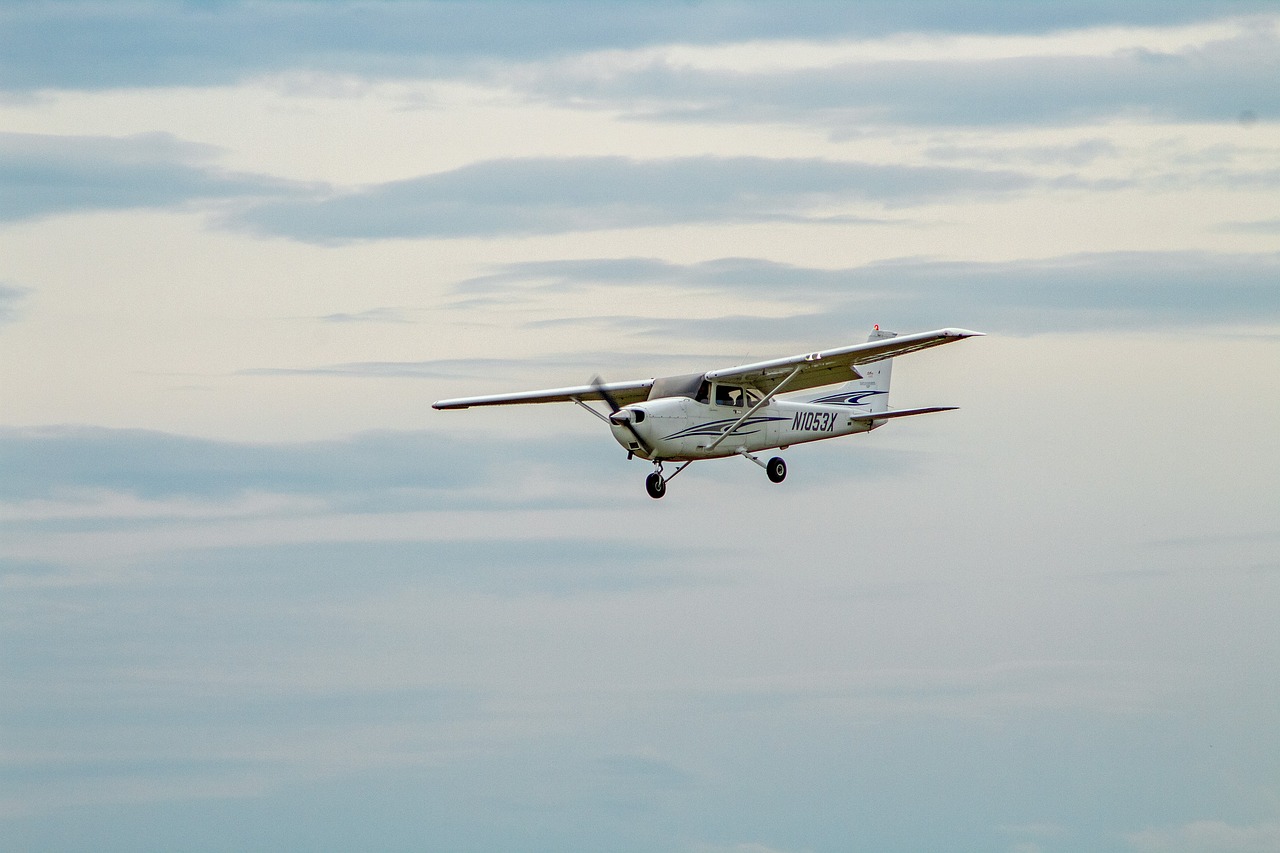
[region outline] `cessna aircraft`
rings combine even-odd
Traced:
[[[444,410],[493,405],[572,402],[604,421],[627,453],[651,461],[656,468],[646,479],[646,490],[653,499],[664,496],[667,483],[694,461],[739,455],[763,467],[772,483],[780,483],[786,476],[786,462],[776,455],[763,463],[754,452],[773,449],[786,450],[790,445],[870,431],[895,418],[951,410],[957,407],[887,408],[892,357],[984,334],[961,329],[945,329],[902,336],[880,329],[878,324],[865,343],[701,373],[604,384],[599,378],[584,386],[437,401],[432,408]],[[802,397],[778,398],[782,392],[791,393],[840,383],[834,392]],[[611,411],[607,416],[583,401],[603,401]],[[666,462],[681,463],[670,475],[663,475]]]

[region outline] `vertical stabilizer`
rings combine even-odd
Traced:
[[[829,391],[809,401],[811,402],[838,405],[851,407],[861,414],[887,411],[892,364],[892,357],[880,361],[859,365],[857,369],[862,378],[845,383],[833,392]],[[869,342],[895,337],[898,333],[882,330],[877,326],[868,337]]]
[[[888,399],[893,360],[890,358],[859,366],[859,372],[863,375],[863,379],[848,383],[846,387],[875,392],[864,398],[869,405],[868,411],[875,412],[886,411],[888,407]],[[878,324],[868,338],[868,342],[895,337],[897,333],[880,329]]]

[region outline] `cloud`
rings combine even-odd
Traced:
[[[7,474],[0,481],[0,500],[9,502],[71,500],[102,493],[128,495],[147,501],[194,500],[225,503],[249,494],[295,495],[318,499],[327,505],[353,511],[385,511],[437,507],[461,508],[481,498],[475,490],[507,483],[509,489],[482,499],[493,506],[521,501],[512,485],[541,460],[553,459],[567,472],[579,467],[584,472],[600,463],[615,446],[607,434],[592,442],[576,442],[567,437],[534,439],[513,448],[509,443],[467,439],[436,431],[367,433],[342,440],[288,444],[242,444],[152,431],[85,427],[45,427],[41,428],[0,428],[0,462]],[[553,496],[541,495],[544,505]]]
[[[788,702],[807,702],[819,698],[856,715],[922,715],[949,718],[1015,714],[1031,709],[1093,708],[1126,713],[1137,713],[1158,703],[1170,674],[1106,661],[1049,661],[1019,660],[971,670],[865,671],[844,679],[829,673],[818,676],[800,674],[794,679],[783,676],[770,683],[736,684],[727,681],[712,686],[729,703],[744,709]],[[926,595],[912,598],[917,609],[930,597]]]
[[[469,74],[477,62],[533,60],[575,53],[666,44],[718,44],[764,39],[829,39],[869,37],[902,32],[1018,33],[1121,24],[1161,25],[1270,10],[1267,0],[1143,0],[1121,4],[1079,0],[1052,4],[956,3],[938,0],[905,4],[885,0],[836,5],[815,0],[794,4],[712,2],[691,4],[683,1],[602,4],[593,2],[393,3],[173,3],[76,1],[64,3],[7,3],[0,12],[0,80],[9,91],[226,84],[267,73],[315,69],[373,77]]]
[[[847,221],[849,217],[813,209],[857,202],[896,206],[1014,192],[1032,185],[1032,178],[1013,171],[933,166],[887,165],[814,159],[725,158],[709,156],[648,161],[621,157],[531,158],[486,161],[435,174],[355,189],[284,181],[269,176],[227,172],[212,165],[215,149],[159,133],[125,137],[94,137],[0,134],[0,223],[85,211],[200,206],[209,211],[223,207],[218,223],[258,234],[323,244],[376,239],[517,235],[706,222]],[[384,309],[369,315],[330,315],[333,322],[399,320],[397,309]]]
[[[867,163],[819,159],[704,156],[648,160],[620,157],[523,158],[483,161],[444,172],[364,187],[347,188],[286,181],[263,175],[227,172],[212,163],[217,150],[158,132],[122,138],[0,134],[0,223],[88,211],[148,208],[197,209],[212,213],[214,224],[256,234],[319,244],[339,244],[362,240],[540,235],[578,231],[707,223],[799,222],[806,223],[888,222],[847,208],[893,209],[938,202],[990,198],[1042,188],[1094,186],[1072,173],[1044,179],[1014,169]],[[1096,139],[1069,146],[1004,150],[949,146],[929,151],[937,159],[985,158],[989,161],[1077,165],[1116,153],[1110,143]],[[1222,165],[1222,152],[1195,175],[1143,175],[1143,182],[1157,189],[1181,188],[1191,180],[1235,189],[1280,184],[1280,170],[1240,170]],[[389,307],[363,313],[327,315],[330,322],[402,322],[405,310]],[[1273,222],[1226,224],[1226,230],[1269,231]],[[1101,189],[1127,185],[1129,180],[1102,182]]]
[[[648,753],[631,753],[604,756],[597,760],[597,764],[607,783],[613,786],[643,790],[664,789],[668,790],[681,788],[697,780],[695,775],[668,758]]]
[[[794,301],[805,307],[788,316],[731,316],[709,319],[618,317],[612,323],[635,333],[696,333],[703,337],[756,338],[762,341],[821,337],[846,338],[851,317],[909,328],[959,325],[990,331],[1025,333],[1103,328],[1168,328],[1280,319],[1280,291],[1273,285],[1280,272],[1280,255],[1189,252],[1123,252],[1072,255],[1055,258],[1000,262],[957,262],[907,258],[848,268],[820,269],[751,258],[730,258],[685,265],[649,258],[591,259],[513,264],[459,284],[458,291],[480,298],[501,299],[517,288],[553,297],[592,287],[609,287],[644,281],[648,287]]]
[[[544,383],[554,383],[553,377],[580,374],[576,379],[563,381],[559,386],[585,384],[595,371],[631,368],[636,371],[638,364],[666,361],[682,357],[680,353],[603,352],[577,351],[570,353],[533,357],[507,358],[461,358],[406,362],[353,362],[304,367],[278,368],[253,368],[242,371],[242,375],[275,376],[336,376],[370,378],[461,378],[491,380],[493,376],[509,377],[523,381],[525,376],[540,375]],[[688,359],[702,356],[694,354],[685,354]]]
[[[1064,145],[1040,145],[1005,147],[966,145],[939,145],[928,148],[925,155],[938,160],[978,160],[986,162],[1019,163],[1038,165],[1055,165],[1062,164],[1080,168],[1101,159],[1117,157],[1121,150],[1109,140],[1095,138]]]
[[[430,477],[412,459],[422,459],[433,438],[423,435],[372,434],[353,441],[290,446],[246,445],[140,430],[119,430],[91,427],[7,428],[0,432],[0,456],[9,472],[0,488],[0,497],[9,500],[51,497],[69,491],[98,489],[131,493],[146,498],[185,496],[223,498],[246,491],[309,492],[460,482],[467,474],[465,470],[437,471]]]
[[[566,105],[624,111],[635,117],[671,120],[816,124],[843,133],[879,125],[1016,126],[1066,125],[1120,118],[1161,121],[1236,122],[1244,109],[1256,119],[1280,118],[1280,95],[1271,83],[1280,73],[1276,32],[1260,27],[1246,34],[1173,53],[1137,48],[1105,56],[1018,56],[1005,58],[861,61],[831,67],[754,71],[687,67],[663,58],[612,68],[607,75],[592,65],[548,66],[531,70],[514,80],[531,94]]]
[[[1242,826],[1234,825],[1218,820],[1204,820],[1173,827],[1148,829],[1126,835],[1126,840],[1137,853],[1273,853],[1280,848],[1280,823],[1274,821]]]
[[[509,743],[524,703],[498,700],[512,688],[494,673],[490,651],[523,657],[527,640],[543,629],[536,607],[573,606],[565,597],[705,584],[680,558],[687,549],[631,542],[619,562],[615,545],[587,535],[577,538],[417,542],[353,542],[244,548],[208,548],[146,555],[131,566],[126,578],[80,585],[3,587],[0,618],[6,654],[0,712],[6,722],[5,784],[0,785],[0,808],[58,811],[87,804],[259,796],[276,786],[377,768],[432,765],[458,760],[478,744]],[[0,584],[19,571],[49,571],[48,567],[0,565]],[[98,568],[101,556],[85,553],[86,568]]]
[[[1113,180],[1097,184],[1070,173],[1044,179],[1014,169],[867,163],[814,158],[692,157],[645,160],[624,157],[520,158],[484,161],[420,177],[355,188],[287,181],[264,175],[228,172],[211,163],[217,150],[163,133],[122,137],[94,137],[0,134],[0,223],[87,211],[160,208],[205,210],[214,224],[259,235],[320,244],[339,244],[365,240],[540,235],[592,230],[714,223],[884,223],[890,220],[863,214],[867,205],[879,210],[1010,195],[1040,188],[1091,186],[1104,189],[1126,186],[1131,180]],[[932,149],[938,159],[985,156],[998,162],[1077,162],[1114,153],[1107,143],[1096,141],[1065,147],[1002,151],[956,147]],[[1156,189],[1179,188],[1191,181],[1248,189],[1280,184],[1280,170],[1229,169],[1218,158],[1195,175],[1145,175],[1142,181]],[[336,314],[323,318],[333,322],[397,322],[406,319],[403,309],[388,307],[358,315]],[[1270,224],[1226,226],[1253,230]]]
[[[1066,833],[1065,827],[1056,823],[1042,822],[1044,823],[1032,823],[1008,825],[1004,825],[997,827],[1001,832],[1012,835],[1033,835],[1043,837],[1060,837]]]
[[[0,281],[0,326],[13,321],[18,317],[20,303],[26,298],[29,291],[27,289],[5,284]]]
[[[553,538],[489,537],[480,540],[380,541],[353,541],[197,549],[178,555],[166,555],[156,562],[166,575],[181,573],[210,591],[231,594],[236,586],[255,588],[262,599],[326,601],[408,586],[509,597],[622,592],[635,589],[702,585],[708,582],[705,574],[676,568],[673,564],[689,552],[670,544],[609,541],[584,530],[581,536],[565,535]],[[352,574],[353,567],[377,570],[377,580]],[[619,550],[625,547],[626,565],[619,565]]]
[[[786,849],[755,842],[740,842],[736,843],[717,844],[707,843],[698,843],[689,848],[692,853],[807,853],[807,851],[801,851],[793,849]]]
[[[705,156],[659,160],[638,160],[621,157],[529,158],[485,161],[442,173],[333,194],[330,198],[269,202],[232,217],[228,223],[261,234],[318,243],[395,238],[520,235],[712,222],[823,221],[813,209],[858,202],[897,206],[1015,192],[1031,186],[1032,178],[1015,172],[945,167],[890,165],[810,159]]]
[[[625,454],[603,429],[583,436],[551,432],[514,442],[453,434],[440,429],[415,432],[372,432],[338,440],[284,444],[243,444],[153,431],[88,427],[0,427],[0,465],[7,473],[0,481],[0,529],[32,532],[148,529],[174,523],[274,517],[293,521],[333,512],[362,515],[464,510],[561,509],[592,507],[625,476],[639,479],[648,469],[640,462],[626,467]],[[868,446],[857,454],[844,454],[813,471],[806,481],[812,486],[853,476],[868,480],[899,474],[919,464],[918,454]],[[465,416],[442,414],[452,427],[467,429]]]
[[[386,306],[353,313],[347,312],[326,315],[318,318],[326,322],[338,324],[371,323],[409,323],[413,322],[408,311],[401,308]]]
[[[1280,234],[1280,219],[1245,221],[1224,223],[1219,226],[1217,230],[1228,233],[1275,235]]]
[[[264,195],[275,196],[296,191],[297,186],[268,177],[225,172],[206,163],[215,154],[212,148],[184,141],[164,132],[125,137],[101,137],[0,133],[0,222],[11,222],[82,211],[177,207],[196,201],[208,203]]]

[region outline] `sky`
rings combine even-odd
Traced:
[[[18,851],[440,850],[803,853],[955,850],[1009,853],[1274,853],[1280,849],[1280,442],[1280,12],[1272,2],[439,2],[68,2],[0,5],[0,839]],[[695,464],[656,502],[642,488],[648,469],[573,405],[434,412],[436,399],[695,372],[863,341],[875,324],[903,333],[962,326],[988,335],[899,359],[891,405],[960,407],[858,436],[789,449],[783,485],[741,459]]]

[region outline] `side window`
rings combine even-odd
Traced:
[[[710,384],[708,380],[703,380],[699,388],[695,398],[696,402],[707,404],[710,402]]]
[[[743,395],[742,389],[734,386],[716,385],[716,401],[717,405],[738,407],[742,405]]]
[[[748,407],[753,406],[763,399],[763,394],[755,388],[745,388],[746,400],[746,404]]]

